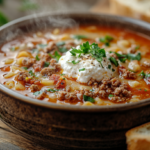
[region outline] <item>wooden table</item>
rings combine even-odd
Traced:
[[[47,149],[43,148],[36,144],[31,141],[28,140],[13,132],[14,131],[7,126],[1,121],[0,122],[0,150],[21,150],[25,149],[26,150],[45,150]],[[100,0],[102,1],[97,1],[99,2],[92,7],[90,9],[91,12],[99,12],[112,14],[112,13],[109,8],[109,4],[107,0]]]

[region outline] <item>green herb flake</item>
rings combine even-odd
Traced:
[[[83,95],[83,98],[85,102],[88,101],[92,103],[96,102],[95,101],[93,98],[85,95]]]
[[[143,70],[142,70],[140,74],[138,75],[141,76],[143,78],[145,78],[145,74],[146,75]]]
[[[144,89],[145,92],[149,91],[145,89]]]
[[[29,72],[31,76],[36,76],[35,73],[34,74],[32,70],[29,71]]]
[[[139,89],[140,91],[142,90],[140,89]]]
[[[65,45],[65,42],[63,41],[59,41],[61,42],[57,42],[56,44],[58,47],[61,46]]]
[[[113,94],[109,94],[108,98],[109,97],[114,97],[114,95]]]
[[[16,50],[15,47],[10,48],[11,51],[15,51]]]
[[[66,74],[60,74],[60,76],[64,76]]]
[[[37,45],[41,48],[45,48],[48,44],[39,44]]]
[[[33,95],[38,96],[38,95],[44,93],[41,91],[36,91],[38,92],[34,92]]]
[[[118,66],[119,65],[117,60],[113,57],[110,57],[109,59],[111,63],[113,63],[117,68]]]
[[[111,69],[111,65],[108,65],[108,69]]]
[[[136,72],[132,70],[128,70],[131,72],[136,73]]]
[[[62,79],[65,80],[65,78]]]
[[[44,67],[47,67],[51,64],[49,62],[44,62]]]
[[[48,92],[52,92],[53,93],[59,91],[58,89],[53,90],[55,89],[47,89]]]
[[[58,48],[61,53],[67,52],[68,50],[64,47],[60,47]]]
[[[78,40],[83,39],[88,39],[88,37],[84,35],[73,35],[73,38]]]
[[[27,67],[23,67],[23,69],[27,70],[28,68]]]
[[[137,45],[135,48],[137,51],[140,47],[140,45]]]
[[[35,58],[38,62],[40,59],[38,55],[37,54]]]
[[[108,35],[107,34],[104,38],[100,38],[99,41],[103,43],[107,46],[110,46],[110,43],[114,38]]]
[[[58,52],[59,51],[55,51],[54,55],[53,55],[49,53],[49,56],[56,59],[58,61],[59,60],[61,56]]]
[[[136,60],[140,61],[141,59],[141,53],[136,54],[138,55],[129,53],[127,55],[128,60]]]
[[[85,68],[83,68],[78,70],[80,71],[78,72],[83,71],[85,70]]]
[[[69,63],[76,64],[80,62],[81,61],[77,61],[77,62],[74,60],[70,62],[68,60]]]
[[[113,73],[114,71],[116,70],[112,68]]]

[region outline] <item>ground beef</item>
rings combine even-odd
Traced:
[[[50,61],[50,65],[55,68],[56,73],[57,72],[61,70],[61,67],[59,63],[56,63],[58,62],[54,59],[51,59]]]
[[[42,92],[42,93],[37,96],[37,99],[41,99],[40,100],[44,99],[47,95],[47,91],[46,90]]]
[[[38,85],[33,84],[30,86],[31,92],[35,92],[40,90],[38,86]]]
[[[122,77],[126,79],[135,79],[136,78],[136,74],[135,73],[128,70],[124,67],[122,66],[119,67],[119,72]]]
[[[73,101],[77,99],[77,96],[75,92],[71,93],[64,91],[58,91],[57,98],[60,100],[68,100]]]
[[[53,51],[58,51],[58,47],[57,47],[56,43],[52,42],[51,41],[47,47],[46,46],[45,52],[48,53],[52,52]]]
[[[44,76],[51,76],[54,72],[55,74],[55,68],[46,67],[42,69],[40,73]]]
[[[25,81],[26,77],[29,77],[31,75],[27,72],[20,72],[16,75],[16,79],[20,81]]]
[[[45,52],[42,56],[42,59],[48,61],[51,59],[50,55],[46,53]]]
[[[128,53],[132,53],[132,54],[136,53],[136,48],[137,46],[136,45],[132,45],[127,51]]]
[[[29,58],[24,58],[22,61],[22,65],[27,67],[31,67],[36,61],[35,59]]]

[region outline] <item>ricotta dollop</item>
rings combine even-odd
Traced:
[[[65,55],[64,55],[59,59],[59,63],[61,66],[63,70],[63,74],[64,74],[69,78],[74,78],[78,79],[75,81],[82,83],[89,83],[87,82],[91,79],[93,79],[97,81],[101,81],[102,79],[114,77],[116,72],[117,72],[117,68],[113,65],[112,64],[109,59],[110,57],[108,52],[106,52],[106,57],[103,57],[103,59],[101,62],[101,64],[94,58],[89,54],[82,54],[80,57],[72,56],[73,55],[69,52],[72,50],[68,50],[70,51],[67,51]],[[76,49],[78,49],[81,47],[77,46]],[[76,62],[73,65],[72,61]]]

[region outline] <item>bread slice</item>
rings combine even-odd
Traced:
[[[150,22],[150,0],[110,0],[110,7],[113,13],[114,12],[115,14],[122,15],[135,18],[138,19],[144,20],[145,21]]]
[[[145,124],[144,124],[140,126],[134,128],[130,130],[126,133],[126,141],[128,149],[129,150],[150,150],[150,122]]]

